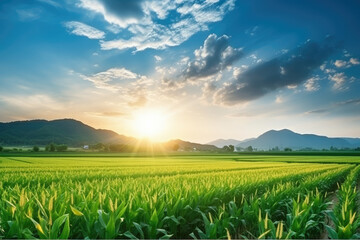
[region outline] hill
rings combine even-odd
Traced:
[[[294,149],[294,150],[310,148],[313,149],[330,149],[331,147],[340,148],[352,148],[356,147],[357,140],[350,138],[330,138],[325,136],[321,136],[313,134],[299,134],[287,129],[277,131],[275,130],[271,130],[264,133],[257,138],[251,140],[245,141],[237,145],[237,147],[246,147],[251,146],[260,150],[268,150],[277,147],[281,149],[288,147]]]
[[[62,119],[53,121],[41,120],[20,121],[5,123],[0,123],[0,145],[14,146],[29,145],[45,145],[52,142],[58,144],[66,144],[70,146],[81,146],[86,144],[107,143],[127,143],[136,141],[135,138],[128,137],[121,135],[109,130],[97,129],[91,127],[79,121],[71,119]]]

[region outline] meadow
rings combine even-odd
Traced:
[[[80,239],[86,238],[90,239],[135,238],[143,239],[168,238],[194,239],[235,238],[283,239],[316,238],[359,238],[360,218],[358,212],[358,186],[360,170],[360,156],[317,156],[309,154],[301,155],[262,155],[248,154],[202,155],[140,156],[108,154],[32,154],[13,155],[9,154],[0,156],[0,238]]]

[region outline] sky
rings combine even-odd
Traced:
[[[360,137],[360,24],[360,1],[310,0],[297,1],[291,0],[161,0],[58,0],[0,0],[0,121],[5,122],[22,120],[74,118],[96,128],[109,129],[128,136],[142,137],[145,130],[140,124],[156,130],[152,137],[158,141],[178,139],[204,143],[220,138],[240,140],[257,136],[271,129],[289,129],[301,133],[311,133],[335,137]]]

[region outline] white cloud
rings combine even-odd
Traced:
[[[354,65],[356,65],[360,64],[359,60],[356,58],[350,58],[349,62]]]
[[[319,79],[319,77],[312,77],[308,79],[304,84],[305,90],[308,91],[315,91],[319,90],[320,87],[318,83]]]
[[[341,68],[346,66],[347,62],[343,60],[336,60],[334,64],[336,67]]]
[[[344,85],[346,81],[346,76],[343,72],[341,73],[337,73],[333,75],[330,75],[329,78],[332,82],[333,80],[333,89],[336,90],[341,90],[345,89]]]
[[[341,68],[345,67],[348,68],[352,66],[352,65],[356,65],[360,64],[359,60],[356,58],[350,58],[349,61],[341,60],[336,60],[334,64],[336,67]]]
[[[174,1],[168,0],[160,1],[156,0],[148,1],[139,0],[125,1],[89,0],[81,0],[79,6],[97,13],[101,14],[108,23],[128,30],[131,34],[129,38],[124,38],[120,37],[109,40],[103,40],[100,42],[102,50],[135,48],[137,52],[148,48],[157,49],[163,49],[172,46],[176,46],[189,39],[191,36],[200,31],[208,30],[208,24],[215,22],[221,21],[226,13],[234,8],[235,0],[215,1],[206,1],[200,4],[192,0],[190,1],[178,0]],[[159,20],[169,19],[165,25]],[[168,18],[170,10],[175,16]]]
[[[161,61],[162,59],[160,56],[156,55],[154,57],[156,61]]]
[[[93,75],[89,76],[81,75],[82,78],[91,82],[98,88],[116,91],[122,88],[121,86],[123,85],[124,81],[133,80],[139,77],[138,76],[138,75],[124,68],[111,68],[106,71],[97,73]]]
[[[144,105],[147,101],[147,95],[151,92],[147,90],[154,85],[154,81],[146,76],[140,75],[133,72],[124,68],[111,68],[107,70],[88,76],[84,75],[80,75],[83,79],[92,82],[96,88],[107,90],[113,92],[119,93],[122,98],[131,106],[135,107]]]
[[[90,39],[102,39],[105,37],[105,33],[95,28],[80,22],[75,21],[65,22],[65,27],[73,34],[80,36],[84,36],[89,38]]]

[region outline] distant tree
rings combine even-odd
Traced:
[[[3,147],[1,145],[0,147],[0,152],[4,151],[3,150]]]
[[[54,143],[50,143],[52,144],[48,144],[45,148],[45,152],[46,151],[54,152],[56,149],[56,145]]]
[[[291,148],[287,147],[284,149],[284,151],[289,152],[293,151],[292,150]]]
[[[360,147],[358,147],[353,150],[357,151],[360,151]]]
[[[106,145],[102,143],[98,143],[94,145],[90,145],[90,149],[97,150],[105,150],[106,149]]]
[[[336,151],[339,150],[335,147],[331,146],[330,149],[332,151]]]
[[[277,146],[273,148],[272,147],[271,151],[280,151],[279,147]]]
[[[252,146],[248,146],[245,150],[249,152],[252,152],[253,151],[253,147]]]
[[[38,146],[34,146],[33,149],[34,152],[38,152],[39,151],[39,147]]]
[[[229,148],[226,144],[225,147],[224,145],[222,149],[227,152],[231,150]]]
[[[234,152],[235,148],[234,145],[228,145],[230,152]]]
[[[68,146],[63,144],[64,145],[56,145],[55,148],[57,152],[62,152],[67,150],[68,148]]]

